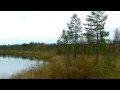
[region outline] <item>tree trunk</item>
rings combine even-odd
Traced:
[[[98,32],[97,34],[97,38],[96,49],[96,66],[98,63]]]

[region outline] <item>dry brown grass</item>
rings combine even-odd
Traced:
[[[14,76],[13,79],[106,79],[106,78],[102,71],[102,67],[103,63],[104,63],[103,58],[101,55],[99,58],[99,62],[97,66],[95,66],[93,62],[94,62],[95,56],[92,56],[88,58],[89,57],[85,57],[84,60],[81,60],[81,57],[77,58],[76,62],[73,58],[70,58],[70,64],[66,64],[65,61],[66,63],[66,57],[62,56],[54,56],[49,63],[41,68],[38,67],[36,70],[30,70],[19,73]],[[115,69],[118,71],[120,70],[120,59],[118,56],[117,61],[117,65]],[[118,73],[118,76],[112,78],[120,78],[120,73]]]

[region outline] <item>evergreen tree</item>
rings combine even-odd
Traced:
[[[99,48],[102,50],[105,44],[105,37],[109,35],[109,32],[107,32],[104,30],[105,22],[108,16],[108,15],[105,14],[105,11],[93,11],[92,10],[91,15],[87,15],[86,21],[89,23],[83,25],[87,26],[85,27],[86,33],[84,34],[86,37],[88,41],[88,45],[89,43],[92,47],[89,48],[95,47],[94,46],[95,44],[96,48],[95,46],[96,49],[96,65],[98,62],[98,54],[99,56],[98,52]]]
[[[67,31],[68,35],[68,39],[70,44],[72,44],[72,48],[73,54],[74,59],[76,60],[76,55],[77,55],[76,51],[77,53],[76,46],[78,42],[79,42],[80,38],[82,35],[81,34],[82,30],[80,18],[77,17],[77,14],[74,14],[71,18],[71,19],[70,23],[67,23],[68,27],[68,33]]]
[[[67,48],[68,41],[68,37],[67,34],[65,30],[64,29],[61,35],[57,41],[57,45],[58,49],[56,50],[58,50],[58,54],[66,54],[68,46]]]

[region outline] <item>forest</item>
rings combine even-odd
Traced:
[[[33,42],[20,44],[10,45],[0,45],[0,54],[7,53],[11,54],[12,51],[14,55],[16,53],[17,53],[21,55],[26,53],[26,57],[28,53],[29,55],[27,56],[32,56],[38,58],[43,58],[48,60],[49,64],[41,68],[38,67],[38,69],[33,71],[29,70],[21,73],[19,73],[13,77],[13,79],[18,78],[27,78],[32,79],[30,78],[45,79],[71,79],[69,78],[76,79],[109,79],[120,78],[120,50],[120,29],[115,27],[113,40],[111,39],[107,39],[108,36],[109,38],[109,32],[105,30],[106,21],[109,17],[109,15],[105,15],[105,11],[91,11],[91,15],[87,15],[86,18],[87,23],[82,23],[80,18],[75,14],[72,16],[69,23],[67,23],[67,30],[63,29],[63,30],[57,40],[56,43],[50,43],[50,44],[42,42],[41,43]],[[35,75],[31,75],[31,71],[33,74]],[[84,27],[81,26],[84,25]]]

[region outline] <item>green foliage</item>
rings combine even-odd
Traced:
[[[77,45],[80,41],[80,39],[82,35],[81,36],[82,29],[81,25],[80,27],[81,23],[80,18],[77,17],[77,14],[74,14],[71,18],[71,19],[70,23],[67,23],[68,27],[68,30],[65,31],[64,29],[61,35],[57,41],[57,45],[58,49],[57,48],[59,55],[61,53],[65,55],[66,54],[71,54],[71,52],[76,60],[76,55],[79,49],[78,50],[78,45]]]
[[[1,51],[4,50],[9,50],[9,51],[13,50],[24,51],[30,51],[37,52],[41,51],[39,52],[44,51],[51,51],[56,49],[56,44],[54,43],[50,44],[44,43],[36,43],[30,42],[29,44],[27,43],[20,44],[8,45],[0,45],[0,49]]]
[[[106,78],[111,78],[112,76],[117,74],[117,73],[115,69],[117,61],[116,62],[115,58],[108,56],[106,57],[105,58],[102,70],[103,70],[104,75],[105,73]]]
[[[93,11],[92,10],[91,15],[87,15],[86,21],[89,23],[85,24],[84,23],[86,32],[84,35],[86,36],[88,44],[89,44],[89,48],[91,54],[93,52],[91,51],[97,52],[96,53],[96,61],[97,59],[96,64],[98,61],[98,56],[99,56],[98,52],[99,50],[102,51],[104,50],[105,46],[104,47],[105,43],[105,37],[109,35],[109,32],[108,32],[104,30],[105,22],[108,16],[108,15],[105,14],[105,11]],[[95,45],[95,49],[94,47]],[[90,49],[92,49],[92,51],[91,50]]]
[[[81,24],[80,18],[77,17],[77,14],[74,14],[71,18],[71,19],[70,23],[67,23],[69,31],[68,29],[68,36],[70,39],[71,40],[70,43],[75,44],[76,44],[80,37],[81,37],[81,33],[79,32],[82,32],[82,27],[80,26]]]
[[[87,26],[85,27],[86,33],[84,34],[86,37],[88,41],[88,43],[96,43],[94,42],[98,40],[97,39],[96,36],[97,38],[97,33],[99,33],[99,43],[102,43],[104,41],[104,37],[108,36],[109,34],[109,32],[106,32],[104,29],[106,18],[107,20],[108,15],[106,15],[104,11],[93,11],[92,10],[91,15],[87,15],[86,21],[89,23],[83,25]]]
[[[64,29],[61,35],[57,41],[57,52],[59,55],[62,54],[66,54],[68,52],[66,52],[68,48],[67,46],[68,42],[68,38],[67,34],[65,30]]]
[[[77,14],[74,14],[71,18],[71,19],[70,23],[67,23],[69,31],[68,29],[68,37],[70,41],[70,45],[71,44],[74,46],[72,47],[73,55],[74,59],[76,59],[77,49],[76,50],[77,47],[76,46],[79,41],[80,43],[80,38],[82,37],[82,33],[81,35],[82,30],[80,18],[77,17]]]

